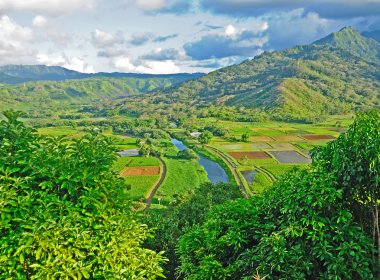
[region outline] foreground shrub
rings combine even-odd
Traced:
[[[258,271],[261,276],[267,275],[272,279],[370,279],[377,278],[378,261],[374,257],[378,243],[376,227],[378,220],[377,212],[379,199],[380,149],[380,125],[378,112],[360,113],[348,132],[326,146],[313,152],[313,166],[310,170],[294,171],[284,177],[260,196],[254,197],[248,201],[244,200],[229,202],[214,208],[209,214],[203,224],[193,226],[191,230],[180,238],[178,249],[180,260],[179,275],[184,279],[251,279]],[[372,223],[375,227],[366,227]],[[374,242],[370,238],[373,232]]]
[[[129,210],[129,201],[120,179],[110,172],[115,155],[108,138],[100,135],[88,135],[76,140],[68,140],[63,138],[41,137],[32,129],[26,127],[17,120],[19,113],[10,111],[5,113],[7,120],[0,122],[0,279],[83,279],[153,279],[162,274],[161,266],[164,262],[162,255],[142,247],[143,242],[150,236],[150,232],[145,225],[138,222],[136,215]]]

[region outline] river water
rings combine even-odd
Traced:
[[[214,184],[218,182],[222,182],[226,183],[230,181],[227,174],[223,168],[217,163],[202,156],[198,154],[197,154],[200,159],[199,159],[198,163],[204,167],[204,168],[207,173],[208,179]],[[176,139],[171,139],[171,143],[175,145],[178,150],[182,151],[186,149],[187,147],[183,143],[183,142]]]

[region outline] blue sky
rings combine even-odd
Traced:
[[[194,1],[174,0],[0,0],[0,64],[36,64],[57,65],[83,72],[113,71],[161,74],[183,72],[207,72],[251,58],[266,50],[278,50],[301,44],[307,44],[341,28],[350,25],[361,31],[380,29],[380,0],[288,0],[198,0]]]

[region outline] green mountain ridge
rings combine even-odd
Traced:
[[[347,113],[368,108],[380,108],[380,43],[372,39],[364,37],[349,26],[309,45],[299,46],[281,51],[265,52],[253,59],[244,61],[240,64],[222,68],[205,75],[198,73],[190,74],[157,75],[122,73],[107,73],[85,74],[58,67],[36,66],[8,66],[0,67],[0,79],[14,79],[16,85],[0,84],[0,109],[11,108],[37,112],[63,110],[71,106],[79,108],[107,103],[111,100],[122,100],[116,106],[126,107],[134,112],[156,111],[158,105],[165,111],[174,104],[186,108],[194,108],[224,105],[264,111],[270,115],[275,115],[285,119],[296,119],[311,118],[322,115]],[[23,78],[45,78],[50,76],[56,75],[65,80],[59,81],[35,81],[20,83]],[[83,74],[86,78],[79,78]]]
[[[0,66],[0,83],[11,84],[16,84],[31,81],[54,81],[71,80],[100,77],[101,78],[136,78],[141,79],[164,78],[184,80],[197,78],[203,75],[203,73],[188,73],[166,74],[152,74],[132,73],[112,72],[84,73],[72,70],[70,70],[60,66],[32,65],[6,65],[4,66]]]
[[[380,56],[380,45],[375,39],[365,37],[351,27],[345,27],[338,32],[334,32],[326,37],[314,42],[314,44],[325,45],[331,45],[338,48],[344,49],[350,52],[351,54],[356,55],[364,59],[371,61],[375,61],[379,60]]]
[[[58,81],[47,81],[27,82],[20,84],[13,85],[5,84],[0,84],[0,110],[10,109],[11,108],[28,112],[33,111],[37,112],[66,110],[64,108],[92,105],[100,105],[110,100],[128,96],[141,94],[160,89],[168,88],[179,83],[186,81],[193,77],[192,75],[161,75],[163,76],[143,77],[138,78],[130,77],[115,78],[109,77],[99,77]]]
[[[217,70],[195,80],[186,82],[168,90],[155,94],[156,99],[168,103],[184,102],[189,106],[205,106],[213,104],[219,104],[272,111],[283,115],[302,116],[314,116],[322,114],[336,114],[349,112],[359,109],[371,107],[380,107],[380,61],[378,57],[380,44],[374,40],[363,37],[356,31],[351,28],[345,28],[309,45],[299,46],[282,51],[265,52],[251,60],[247,60],[238,65],[231,66]]]

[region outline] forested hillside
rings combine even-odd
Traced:
[[[240,64],[220,69],[193,81],[186,82],[174,88],[157,95],[158,102],[167,103],[183,103],[196,106],[214,104],[239,106],[251,108],[258,108],[276,112],[283,115],[302,116],[317,116],[323,114],[335,114],[349,112],[361,108],[380,107],[380,63],[379,56],[380,44],[374,40],[362,36],[356,31],[351,28],[345,28],[320,40],[313,44],[304,46],[299,46],[283,51],[266,52],[251,60],[247,60]]]
[[[28,82],[16,85],[0,84],[0,109],[14,108],[15,109],[21,109],[27,112],[35,110],[42,112],[46,110],[54,112],[73,106],[83,105],[98,104],[104,101],[137,94],[149,92],[158,89],[164,89],[193,78],[192,75],[180,74],[178,75],[146,76],[138,77],[118,77],[120,78],[104,77],[67,80],[58,82],[50,81],[46,81]]]
[[[71,70],[58,66],[34,65],[6,65],[4,66],[0,66],[0,83],[10,84],[14,84],[32,81],[56,81],[100,77],[107,78],[130,78],[145,79],[166,78],[171,80],[180,82],[191,79],[197,78],[203,75],[202,73],[196,73],[192,74],[184,73],[175,74],[157,75],[151,74],[129,73],[114,72],[112,73],[103,72],[93,73],[84,73]]]

